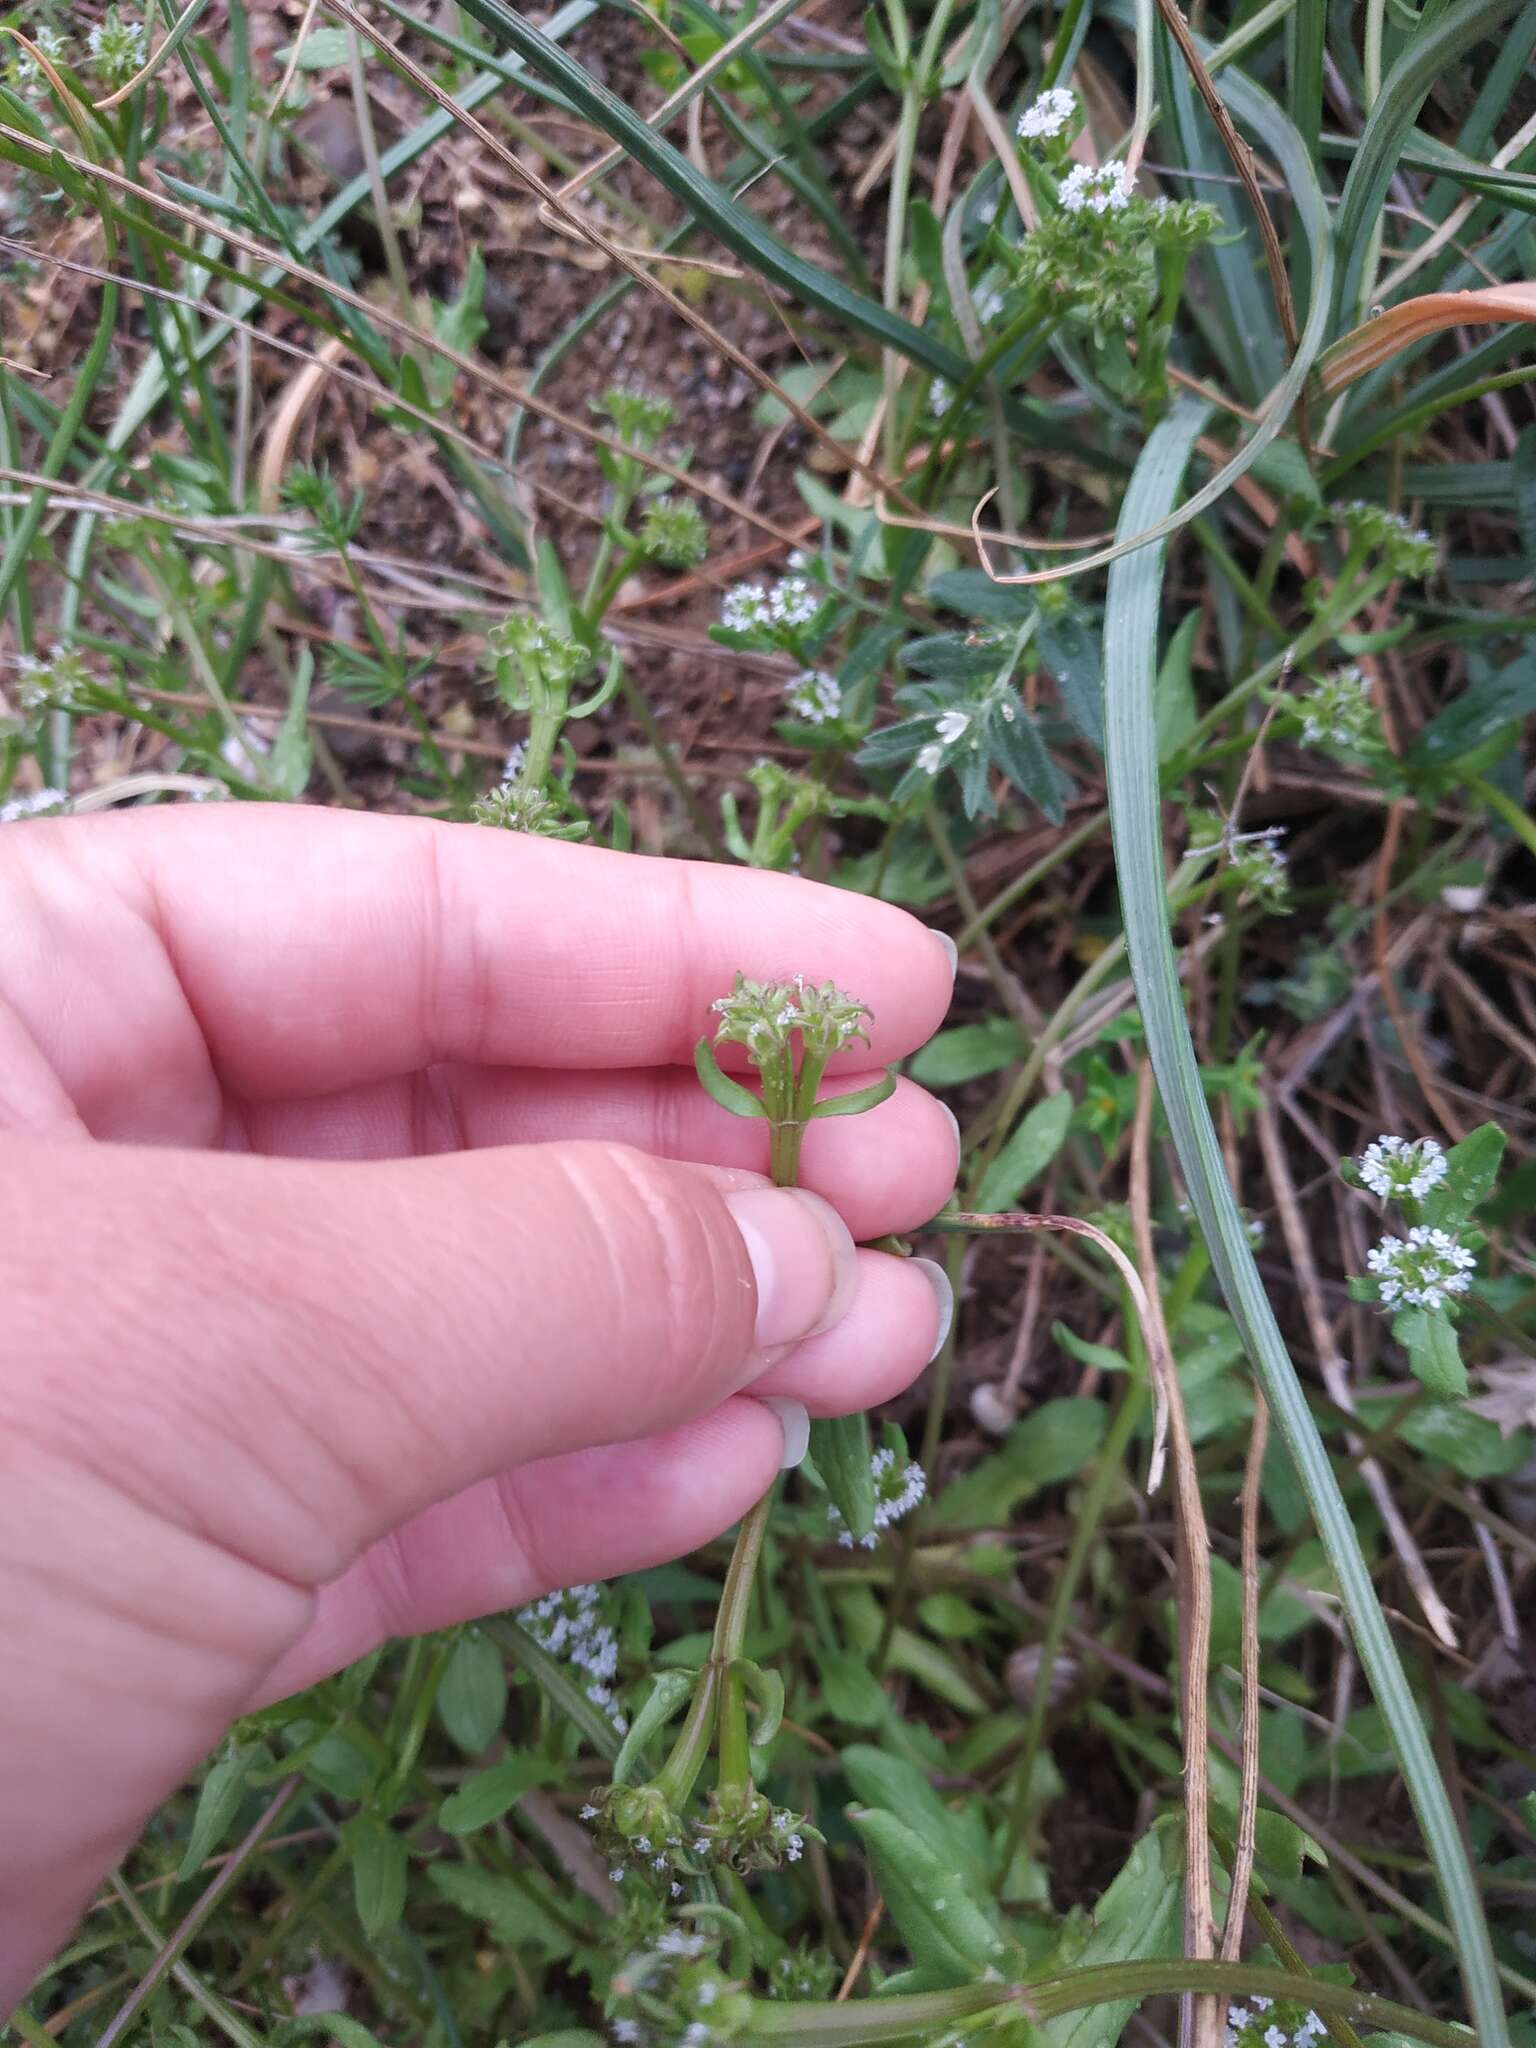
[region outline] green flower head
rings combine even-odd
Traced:
[[[865,1005],[828,982],[818,987],[799,975],[783,982],[758,982],[738,974],[732,993],[712,1004],[720,1020],[716,1030],[716,1044],[736,1042],[744,1046],[753,1062],[760,1067],[787,1054],[794,1034],[799,1033],[806,1055],[821,1062],[856,1040],[868,1043],[864,1020],[871,1014]]]

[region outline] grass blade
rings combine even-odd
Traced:
[[[1468,2002],[1482,2048],[1504,2048],[1509,2039],[1481,1900],[1449,1799],[1374,1588],[1349,1512],[1258,1273],[1203,1091],[1168,924],[1153,699],[1164,550],[1143,548],[1116,561],[1110,575],[1106,607],[1106,759],[1113,842],[1129,956],[1154,1068],[1185,1181],[1227,1304],[1286,1443],[1332,1565],[1363,1667],[1389,1733],[1430,1854],[1458,1949]],[[1119,530],[1128,537],[1165,521],[1209,408],[1183,399],[1149,439],[1122,504]]]

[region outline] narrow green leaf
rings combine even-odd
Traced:
[[[859,1541],[873,1530],[876,1501],[869,1430],[866,1416],[861,1413],[848,1416],[811,1420],[810,1454],[853,1540]]]
[[[456,1744],[469,1755],[481,1754],[501,1728],[507,1701],[507,1681],[503,1656],[495,1644],[479,1633],[466,1633],[455,1646],[440,1683],[436,1703],[439,1719]]]
[[[398,1923],[404,1908],[409,1871],[405,1839],[370,1814],[356,1815],[342,1831],[350,1854],[355,1905],[365,1933],[374,1940],[391,1931]]]
[[[814,1120],[858,1114],[873,1108],[887,1100],[895,1093],[896,1077],[888,1072],[878,1080],[858,1090],[824,1097],[818,1100],[809,1113]]]
[[[514,1753],[493,1766],[468,1778],[442,1803],[437,1822],[450,1835],[470,1834],[502,1817],[531,1789],[554,1780],[559,1775],[555,1766],[543,1759]]]
[[[632,1772],[642,1761],[648,1744],[672,1719],[693,1693],[697,1680],[697,1672],[680,1670],[657,1672],[650,1691],[627,1731],[612,1768],[612,1782],[618,1786],[627,1783]]]
[[[762,1118],[767,1115],[761,1099],[744,1085],[725,1075],[719,1066],[713,1048],[707,1038],[700,1038],[695,1048],[695,1066],[699,1081],[709,1095],[720,1107],[737,1116]]]
[[[975,1206],[979,1213],[994,1213],[1015,1207],[1022,1195],[1042,1176],[1064,1142],[1073,1112],[1073,1099],[1066,1091],[1059,1091],[1034,1105],[994,1159],[983,1178]]]
[[[178,1882],[188,1879],[218,1846],[233,1823],[241,1806],[246,1779],[254,1760],[250,1751],[238,1750],[212,1764],[203,1781],[184,1853],[177,1871]]]

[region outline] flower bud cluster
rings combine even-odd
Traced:
[[[689,568],[704,560],[709,548],[708,528],[694,501],[688,498],[674,498],[669,494],[651,502],[645,512],[638,535],[641,552],[649,559],[671,568]]]
[[[1384,1306],[1418,1307],[1433,1312],[1444,1306],[1448,1299],[1468,1291],[1476,1264],[1475,1255],[1447,1230],[1420,1225],[1410,1228],[1405,1239],[1389,1234],[1367,1253],[1367,1267],[1376,1280],[1379,1299]]]
[[[620,438],[640,448],[650,448],[676,420],[676,409],[668,398],[636,383],[611,386],[600,398],[591,401],[592,409],[611,420]]]
[[[738,973],[733,991],[712,1005],[720,1020],[716,1030],[716,1043],[740,1043],[759,1067],[789,1053],[793,1036],[798,1032],[806,1055],[823,1060],[856,1041],[868,1042],[864,1021],[870,1014],[867,1006],[828,982],[817,987],[800,974],[784,982],[758,982]]]
[[[1190,853],[1219,852],[1226,863],[1226,878],[1255,903],[1268,911],[1283,911],[1289,900],[1288,858],[1281,845],[1285,829],[1274,825],[1249,833],[1234,832],[1231,823],[1213,812],[1196,807],[1189,809]]]
[[[147,37],[144,23],[127,20],[118,5],[111,5],[100,23],[93,26],[87,40],[88,51],[97,70],[108,83],[115,86],[125,83],[143,68],[147,53]]]
[[[1297,704],[1303,716],[1302,737],[1305,743],[1357,750],[1379,737],[1378,719],[1367,678],[1358,664],[1349,664],[1319,678]]]
[[[488,653],[501,681],[503,664],[509,665],[526,684],[536,680],[549,690],[566,690],[592,667],[595,657],[591,649],[532,613],[512,613],[487,635]]]
[[[1412,527],[1406,519],[1373,502],[1357,499],[1329,507],[1329,519],[1359,542],[1381,552],[1383,564],[1391,575],[1418,580],[1428,577],[1436,566],[1438,551],[1434,537],[1425,529]]]
[[[654,1942],[628,1957],[614,1976],[611,1987],[609,2040],[623,2048],[711,2048],[738,2038],[751,2022],[752,2002],[742,1984],[722,1971],[714,1943],[704,1935],[673,1927],[660,1935]]]
[[[663,1884],[674,1898],[683,1894],[683,1880],[699,1878],[712,1868],[729,1867],[742,1875],[799,1861],[808,1839],[822,1839],[804,1816],[775,1806],[751,1785],[712,1791],[703,1820],[688,1819],[676,1812],[658,1783],[608,1787],[597,1790],[579,1812],[610,1866],[610,1880],[620,1885],[633,1873]]]
[[[46,711],[92,708],[102,694],[102,686],[77,650],[58,645],[47,658],[24,655],[16,656],[14,695],[22,711],[33,716]]]

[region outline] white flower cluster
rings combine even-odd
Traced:
[[[1446,1230],[1417,1225],[1409,1230],[1406,1240],[1390,1234],[1367,1253],[1367,1266],[1377,1279],[1379,1298],[1383,1305],[1401,1304],[1433,1311],[1439,1309],[1448,1297],[1468,1291],[1476,1264],[1475,1255]]]
[[[1356,1163],[1362,1182],[1381,1200],[1422,1199],[1447,1176],[1448,1164],[1439,1142],[1429,1137],[1409,1142],[1396,1135],[1383,1135],[1368,1146]]]
[[[549,1594],[518,1611],[517,1621],[549,1655],[567,1662],[584,1676],[586,1697],[606,1714],[617,1730],[625,1733],[628,1723],[613,1698],[612,1683],[617,1671],[618,1645],[615,1632],[600,1619],[599,1607],[602,1588],[595,1584],[583,1584]]]
[[[769,587],[750,581],[739,582],[728,591],[721,604],[720,623],[731,630],[748,631],[805,625],[815,616],[821,601],[814,587],[803,574],[793,573]]]
[[[785,689],[785,703],[790,712],[807,723],[818,725],[837,719],[842,711],[842,688],[836,677],[825,671],[812,669],[803,671],[791,678]]]
[[[860,1546],[872,1550],[877,1547],[880,1534],[912,1511],[923,1500],[926,1490],[926,1480],[922,1465],[913,1461],[898,1469],[895,1451],[883,1447],[871,1456],[871,1472],[876,1488],[874,1528],[859,1540]],[[855,1541],[836,1505],[828,1505],[827,1515],[841,1547],[853,1548]]]
[[[1100,216],[1124,210],[1131,202],[1134,176],[1128,166],[1115,159],[1098,166],[1075,164],[1058,186],[1058,200],[1065,212],[1076,214],[1088,211]]]
[[[1302,2013],[1299,2007],[1276,2007],[1272,1998],[1254,1993],[1248,2006],[1234,2004],[1228,2009],[1224,2048],[1267,2048],[1310,2048],[1326,2034],[1325,2024],[1315,2011],[1309,2009]],[[1277,2017],[1267,2021],[1264,2016],[1273,2011]]]
[[[0,805],[0,825],[58,811],[68,803],[68,793],[48,786],[37,791],[12,798]]]
[[[65,35],[44,22],[29,31],[30,39],[41,56],[56,63],[64,57],[67,46]],[[18,89],[27,90],[41,83],[43,74],[40,66],[30,53],[22,51],[15,59],[11,68],[11,76]]]
[[[1075,113],[1077,96],[1068,88],[1051,87],[1038,96],[1020,115],[1016,131],[1019,137],[1026,140],[1053,139],[1060,136]]]

